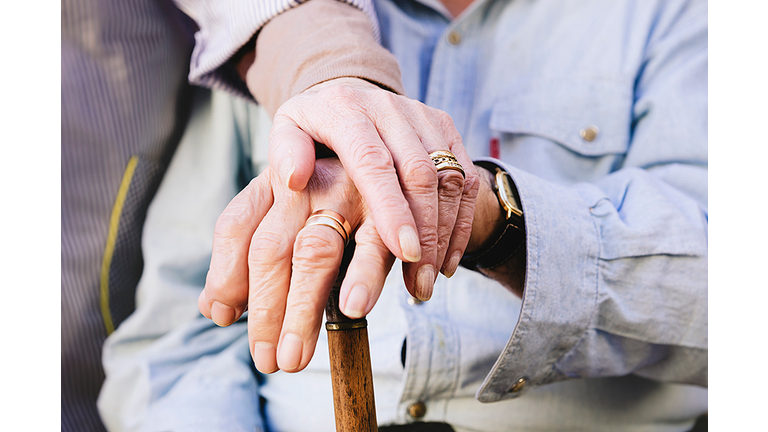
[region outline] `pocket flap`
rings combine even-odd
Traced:
[[[490,122],[491,129],[505,133],[538,135],[557,142],[575,152],[588,156],[598,156],[608,154],[626,152],[630,137],[632,98],[631,87],[614,82],[590,81],[577,81],[569,80],[544,80],[533,83],[519,84],[508,89],[502,95],[493,105]]]

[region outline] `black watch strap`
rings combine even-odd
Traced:
[[[485,269],[492,269],[501,266],[518,253],[525,242],[525,227],[523,215],[510,212],[506,214],[506,225],[500,235],[491,244],[472,254],[465,254],[460,263],[464,267],[472,270]],[[490,162],[483,161],[481,162],[476,162],[477,165],[487,169],[493,173],[498,169],[505,173],[502,167]],[[493,189],[501,203],[498,184],[494,184]],[[514,194],[518,201],[517,191],[515,189]],[[509,176],[509,184],[514,187]]]

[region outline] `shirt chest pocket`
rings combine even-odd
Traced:
[[[632,95],[631,86],[612,82],[561,80],[544,80],[534,83],[509,85],[491,107],[490,129],[500,140],[500,157],[522,169],[559,183],[569,183],[583,181],[593,181],[617,169],[620,165],[629,147],[632,117]]]

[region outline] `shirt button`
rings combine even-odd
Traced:
[[[421,305],[423,302],[417,298],[410,296],[407,301],[409,305]]]
[[[524,388],[527,383],[527,378],[523,377],[518,380],[518,381],[514,383],[508,391],[510,393],[516,393],[520,392]]]
[[[424,417],[426,413],[426,405],[422,402],[415,402],[408,407],[408,412],[410,416],[414,419],[420,419]]]
[[[452,45],[457,45],[462,42],[462,37],[460,33],[456,31],[450,31],[447,36],[447,41]]]
[[[581,138],[589,143],[593,141],[598,137],[599,130],[596,125],[591,125],[579,131]]]

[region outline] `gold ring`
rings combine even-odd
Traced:
[[[430,157],[433,161],[436,167],[438,172],[448,169],[456,170],[460,172],[465,179],[466,176],[462,166],[458,161],[454,154],[449,151],[442,150],[440,151],[436,151],[429,154]]]
[[[345,246],[348,244],[351,227],[344,217],[334,211],[325,209],[321,209],[313,212],[306,221],[305,226],[318,225],[324,225],[333,228],[341,236]]]
[[[451,152],[447,150],[438,150],[440,151],[436,151],[429,154],[429,157],[433,159],[434,160],[440,158],[445,158],[455,160],[457,160],[456,156]]]

